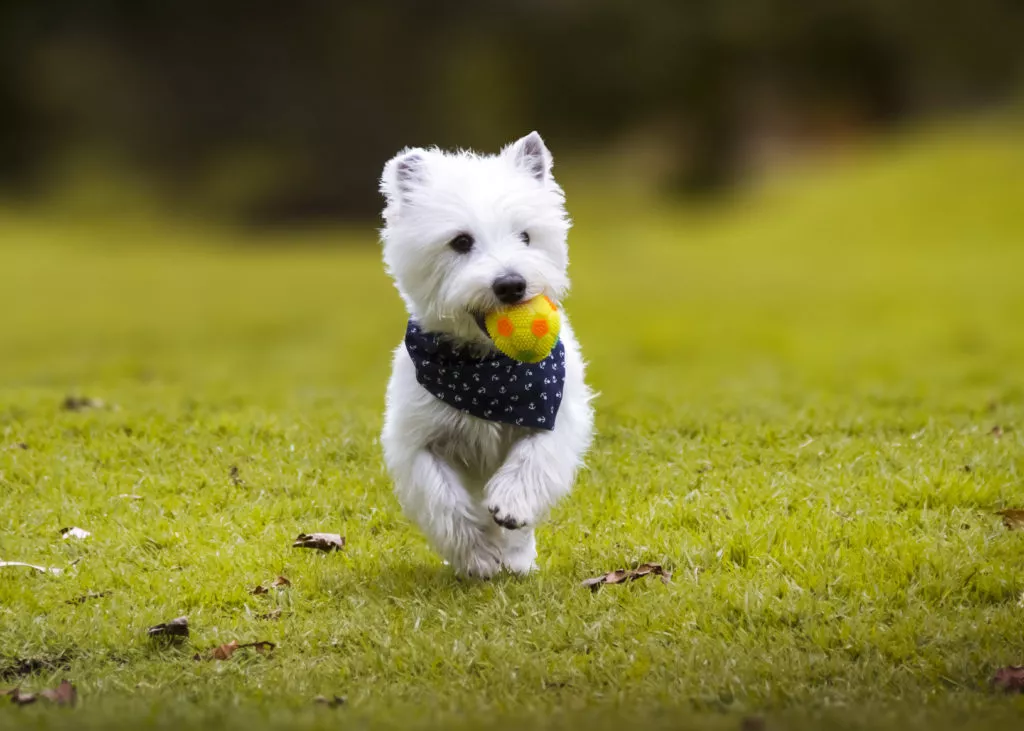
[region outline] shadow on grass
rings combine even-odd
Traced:
[[[398,556],[373,566],[353,567],[353,571],[321,578],[321,589],[344,593],[358,585],[359,591],[382,598],[397,599],[413,598],[430,601],[461,596],[476,596],[490,593],[497,589],[529,582],[531,578],[503,572],[487,580],[461,577],[449,566],[440,561],[404,560]]]

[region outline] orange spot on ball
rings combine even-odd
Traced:
[[[504,337],[511,337],[514,332],[514,325],[508,317],[501,317],[497,323],[497,329],[499,334]]]
[[[544,337],[549,331],[549,325],[546,319],[539,317],[533,320],[531,327],[533,334],[538,338]]]

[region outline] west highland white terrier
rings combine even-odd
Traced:
[[[384,261],[410,314],[405,340],[395,351],[387,396],[382,441],[385,460],[403,509],[459,574],[487,578],[503,568],[523,575],[536,567],[535,527],[553,505],[570,490],[593,435],[592,393],[584,381],[584,363],[576,337],[563,310],[559,345],[540,363],[519,363],[498,352],[481,323],[487,312],[543,294],[559,305],[569,289],[567,238],[570,222],[565,211],[563,191],[551,175],[552,158],[539,134],[533,132],[494,155],[406,148],[385,165],[380,186],[386,201],[382,237]]]

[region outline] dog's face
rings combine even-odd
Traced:
[[[380,187],[386,199],[382,236],[385,262],[411,314],[428,330],[467,340],[487,340],[477,323],[485,312],[543,294],[558,302],[568,292],[566,236],[570,225],[565,212],[563,192],[551,176],[551,155],[536,131],[510,145],[494,157],[462,152],[451,154],[434,149],[405,149],[385,165]]]

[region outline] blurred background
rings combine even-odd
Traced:
[[[1014,0],[656,0],[640,4],[615,0],[391,1],[211,2],[4,0],[0,4],[0,189],[6,198],[29,199],[64,194],[110,204],[118,186],[180,213],[260,226],[374,219],[380,207],[375,183],[383,161],[404,145],[462,146],[491,151],[532,129],[541,130],[559,163],[581,160],[670,196],[721,196],[790,162],[924,120],[1002,108],[1020,96],[1024,66],[1024,5]]]
[[[610,419],[616,398],[644,411],[636,389],[651,392],[650,414],[676,395],[682,409],[726,382],[775,394],[776,378],[792,378],[797,392],[846,372],[845,392],[874,373],[915,384],[922,360],[957,377],[995,367],[978,385],[1012,375],[996,367],[1024,351],[1024,338],[1014,336],[1024,312],[1024,137],[1024,5],[1017,0],[720,0],[712,1],[508,0],[501,2],[208,2],[0,0],[0,377],[0,384],[115,393],[136,378],[194,385],[214,381],[250,400],[316,383],[335,392],[333,404],[365,404],[369,432],[375,431],[389,358],[406,316],[380,263],[378,178],[384,161],[405,145],[467,147],[490,152],[536,128],[551,148],[575,225],[570,237],[574,286],[570,307]]]

